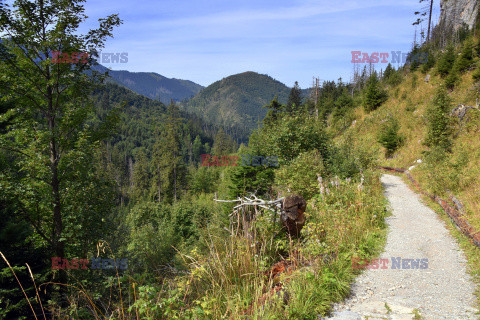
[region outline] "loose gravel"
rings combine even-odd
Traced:
[[[352,289],[352,294],[347,300],[334,306],[334,314],[330,319],[342,320],[381,319],[430,319],[434,320],[449,319],[480,319],[478,311],[475,307],[475,284],[467,273],[466,260],[458,245],[435,212],[422,203],[418,195],[411,191],[401,178],[393,175],[383,175],[381,179],[393,213],[387,220],[389,231],[384,251],[379,258],[389,260],[385,269],[367,269],[358,278]],[[392,265],[392,257],[398,259],[428,259],[428,267],[421,269],[420,267],[411,269],[411,262],[400,269]]]

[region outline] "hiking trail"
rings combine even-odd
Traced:
[[[466,260],[457,243],[450,234],[444,223],[434,211],[421,202],[420,197],[405,184],[399,176],[383,175],[381,179],[385,189],[384,193],[390,204],[392,215],[386,219],[389,229],[385,248],[378,259],[388,259],[387,268],[368,269],[358,276],[352,288],[352,294],[347,300],[334,306],[333,316],[325,319],[343,320],[384,319],[400,320],[411,319],[441,320],[480,319],[475,306],[475,285],[467,270]],[[399,258],[404,259],[428,259],[428,268],[399,269],[397,264],[393,270],[392,258]],[[415,318],[416,311],[422,318]]]

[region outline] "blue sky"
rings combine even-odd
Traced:
[[[339,1],[313,0],[276,1],[268,0],[241,0],[237,1],[219,0],[143,0],[139,1],[125,0],[108,1],[102,0],[92,0],[85,3],[86,13],[89,17],[86,27],[94,27],[98,19],[117,12],[125,23],[114,31],[115,38],[109,40],[103,52],[128,52],[128,64],[113,63],[104,65],[116,70],[156,72],[167,77],[191,80],[205,86],[230,75],[246,71],[253,71],[269,75],[291,87],[296,80],[302,88],[309,87],[314,76],[325,80],[350,79],[353,68],[351,51],[374,52],[408,51],[412,45],[415,29],[411,24],[415,20],[414,13],[424,5],[415,0],[368,0],[364,1],[350,0]],[[434,22],[439,20],[439,1],[435,1]],[[378,63],[376,69],[383,68],[387,65]]]

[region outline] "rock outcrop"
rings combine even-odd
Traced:
[[[478,0],[441,0],[440,5],[441,10],[440,19],[439,23],[447,26],[447,28],[452,28],[455,30],[461,27],[464,22],[470,29],[474,26],[479,10],[480,5]]]

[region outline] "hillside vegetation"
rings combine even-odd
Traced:
[[[198,114],[213,122],[228,126],[234,125],[241,126],[249,130],[256,128],[258,124],[265,116],[267,111],[261,107],[267,104],[276,96],[280,102],[286,103],[290,89],[283,84],[266,75],[262,75],[254,72],[246,72],[239,74],[230,76],[214,83],[204,89],[193,98],[184,104],[184,110]]]
[[[325,81],[315,97],[304,100],[297,84],[291,89],[267,76],[249,72],[229,77],[210,85],[184,106],[157,102],[114,84],[103,85],[104,76],[89,72],[93,63],[57,64],[47,55],[37,64],[35,53],[68,48],[77,53],[103,44],[121,22],[117,15],[108,16],[88,37],[75,34],[84,18],[82,0],[63,2],[39,1],[26,6],[16,1],[14,14],[0,5],[0,32],[11,34],[0,41],[0,245],[2,261],[0,267],[0,318],[32,319],[32,313],[51,319],[316,319],[328,315],[333,303],[345,298],[359,270],[353,267],[354,260],[376,258],[385,240],[388,210],[377,168],[379,164],[406,167],[418,163],[411,171],[424,187],[440,195],[456,194],[465,204],[469,221],[480,231],[478,196],[480,112],[471,108],[461,122],[449,113],[459,103],[473,104],[479,96],[480,64],[480,40],[466,31],[448,41],[413,47],[413,52],[429,52],[429,60],[423,63],[412,61],[398,71],[389,66],[382,72],[356,71],[353,83]],[[230,201],[247,197],[281,202],[289,196],[301,199],[305,223],[295,234],[288,232],[277,211],[258,205],[242,211]],[[78,268],[78,259],[87,260],[105,258],[102,268]],[[478,273],[478,249],[470,248],[472,260]],[[128,268],[118,269],[113,259],[128,261]],[[275,162],[249,162],[245,158],[275,159]],[[55,269],[53,261],[62,261],[62,267]],[[215,161],[204,163],[206,154]],[[234,160],[225,165],[224,156]],[[248,132],[248,143],[241,143]],[[48,30],[37,36],[37,30]],[[430,73],[429,83],[423,80]]]
[[[93,69],[103,73],[108,71],[110,78],[109,80],[115,83],[125,87],[137,93],[154,100],[157,100],[165,104],[169,103],[173,100],[178,102],[192,98],[195,95],[204,87],[189,80],[176,79],[174,78],[168,78],[157,73],[151,72],[132,72],[125,70],[111,70],[101,65],[96,65]]]
[[[468,220],[480,231],[480,184],[478,180],[480,173],[480,112],[478,105],[480,95],[479,60],[479,38],[470,38],[455,46],[451,71],[442,76],[442,58],[450,52],[446,50],[431,52],[437,62],[428,69],[422,65],[417,68],[406,67],[400,70],[401,82],[397,85],[386,85],[388,99],[374,112],[366,112],[362,107],[355,110],[355,122],[336,139],[341,139],[347,136],[352,138],[358,145],[367,146],[375,150],[380,165],[410,169],[412,174],[420,183],[425,190],[447,199],[453,194],[465,204]],[[390,154],[379,141],[379,135],[392,121],[396,122],[401,143]],[[445,95],[445,110],[437,110],[440,114],[440,120],[444,117],[444,128],[440,125],[439,131],[429,133],[435,120],[432,110],[438,105],[437,98],[442,87]],[[466,115],[462,118],[452,113],[453,109],[459,105],[478,107],[466,110]],[[445,150],[435,149],[443,146],[429,143],[429,138],[432,134],[446,141],[448,146],[444,146]],[[466,54],[471,57],[466,63],[463,59],[466,50],[471,52]],[[452,78],[456,79],[453,86],[448,83]]]

